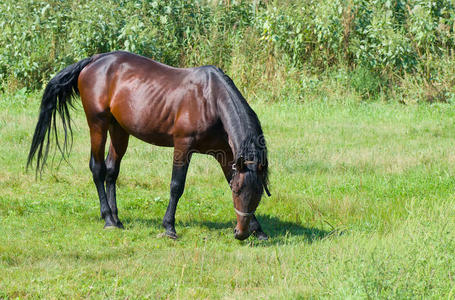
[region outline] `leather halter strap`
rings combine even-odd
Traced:
[[[240,216],[244,217],[248,217],[253,216],[255,211],[251,212],[244,212],[240,211],[234,207],[235,212]],[[253,161],[245,161],[242,163],[246,165],[251,164],[257,164],[257,162]],[[237,171],[235,164],[233,164],[232,167],[233,170]]]
[[[243,212],[242,212],[238,210],[234,207],[235,212],[240,216],[245,217],[253,216],[255,211],[247,213]]]

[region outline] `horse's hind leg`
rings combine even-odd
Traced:
[[[107,228],[115,226],[115,222],[112,215],[112,212],[108,204],[104,184],[106,176],[106,167],[104,159],[105,143],[106,143],[107,131],[109,123],[107,116],[101,116],[97,118],[89,119],[90,134],[91,142],[91,149],[90,168],[92,172],[94,182],[99,196],[101,216],[105,221],[105,228]]]
[[[120,162],[126,151],[128,144],[129,134],[113,119],[109,127],[109,132],[111,140],[108,155],[105,162],[106,166],[106,191],[108,204],[111,210],[114,221],[116,226],[123,229],[123,225],[120,221],[118,217],[118,212],[116,200],[116,181],[118,177],[120,166]]]

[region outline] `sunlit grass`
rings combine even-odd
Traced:
[[[454,164],[455,108],[444,104],[411,106],[377,103],[363,104],[346,101],[342,104],[319,101],[303,104],[284,103],[272,104],[258,102],[253,105],[262,123],[270,152],[271,186],[272,198],[264,198],[256,214],[271,239],[262,243],[252,238],[242,243],[234,240],[232,230],[235,219],[229,189],[216,162],[207,156],[195,155],[190,167],[186,188],[177,210],[176,229],[181,238],[176,241],[156,237],[162,230],[160,223],[167,205],[171,171],[172,149],[160,148],[132,139],[121,169],[118,187],[119,211],[126,230],[105,231],[99,216],[99,204],[88,167],[89,137],[82,110],[74,111],[74,120],[77,125],[70,165],[62,163],[58,169],[58,155],[52,168],[46,169],[41,180],[35,181],[34,171],[25,172],[26,155],[37,117],[39,95],[24,96],[4,95],[0,97],[0,253],[0,297],[95,298],[293,298],[300,297],[363,298],[454,297],[455,255]]]

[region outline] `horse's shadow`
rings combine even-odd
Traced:
[[[280,220],[280,219],[274,216],[264,215],[256,215],[257,218],[263,229],[269,236],[269,240],[261,242],[262,245],[273,245],[286,243],[287,240],[293,237],[303,237],[305,242],[310,244],[316,241],[325,239],[333,235],[338,235],[341,233],[336,230],[329,231],[313,227],[306,227],[294,222]],[[218,231],[233,228],[235,224],[234,221],[222,221],[218,222],[199,220],[192,220],[187,222],[179,221],[176,222],[176,228],[181,227],[204,227],[212,231]],[[126,224],[139,224],[151,227],[161,227],[161,220],[154,218],[149,219],[139,218],[125,218]],[[250,237],[247,241],[254,241],[254,237]]]
[[[332,235],[337,233],[336,230],[329,231],[321,229],[314,227],[307,227],[297,223],[289,221],[284,221],[274,216],[266,215],[259,215],[256,216],[264,231],[268,234],[270,238],[268,243],[275,244],[279,244],[285,242],[289,238],[297,236],[298,237],[303,237],[306,242],[311,244],[312,243],[319,240],[322,240]]]

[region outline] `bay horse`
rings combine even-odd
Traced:
[[[268,169],[267,150],[261,126],[257,116],[231,80],[221,69],[213,66],[205,66],[193,68],[175,68],[132,53],[119,51],[95,55],[82,60],[65,68],[49,81],[43,94],[39,116],[27,161],[28,168],[36,155],[36,172],[42,172],[48,155],[51,136],[55,137],[56,144],[64,159],[69,153],[69,145],[73,142],[69,108],[73,106],[72,100],[75,95],[80,95],[90,132],[91,152],[89,165],[99,198],[101,215],[105,222],[104,228],[124,227],[119,219],[116,201],[116,183],[122,158],[126,152],[130,135],[148,143],[160,146],[174,147],[172,176],[170,187],[170,199],[162,224],[168,237],[176,239],[175,216],[177,204],[183,192],[188,168],[192,154],[197,153],[212,155],[218,161],[231,188],[237,223],[234,229],[235,239],[244,240],[253,233],[258,239],[268,239],[254,214],[264,191],[270,196],[267,186],[268,180]],[[57,138],[57,113],[61,119],[64,135],[63,141]],[[108,131],[110,136],[109,154],[104,158]]]

